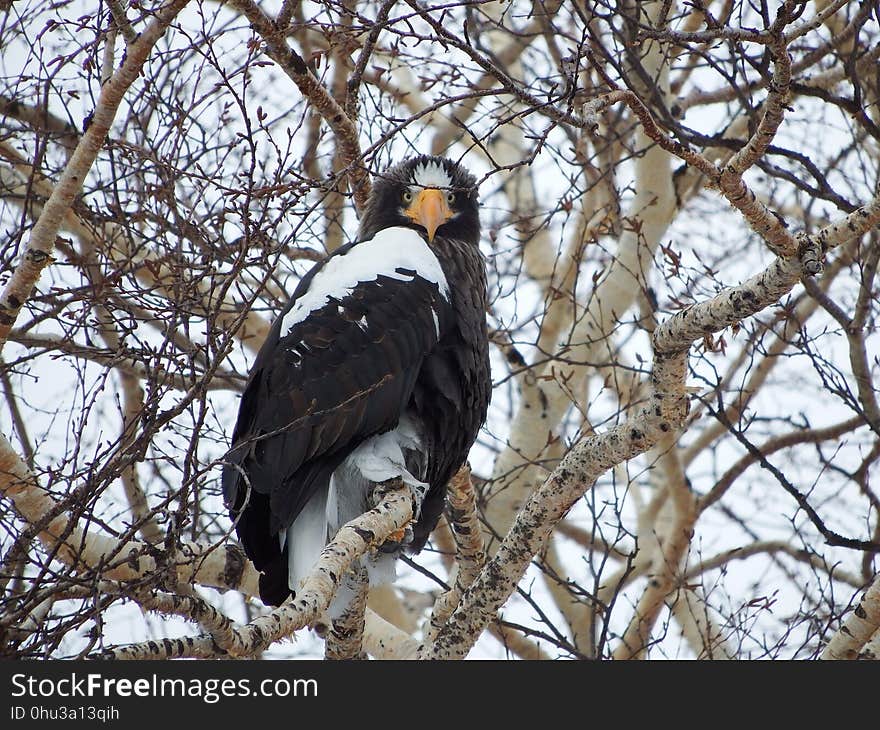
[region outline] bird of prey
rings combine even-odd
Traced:
[[[486,415],[491,389],[486,322],[487,291],[485,264],[479,249],[480,227],[476,179],[459,164],[446,158],[422,155],[395,165],[376,177],[355,241],[330,254],[303,277],[258,353],[242,398],[223,477],[223,494],[244,550],[261,574],[260,595],[266,605],[279,605],[296,590],[337,528],[371,508],[369,497],[373,484],[395,478],[412,487],[418,514],[406,536],[385,543],[365,561],[371,585],[394,580],[394,563],[404,548],[416,553],[423,547],[442,513],[448,480],[465,461]]]

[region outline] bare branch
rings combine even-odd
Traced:
[[[227,0],[230,5],[242,12],[266,44],[267,53],[292,80],[333,131],[358,210],[362,209],[369,194],[370,184],[362,159],[358,133],[354,121],[348,117],[341,105],[332,97],[309,69],[302,57],[286,43],[284,31],[273,23],[252,0]]]
[[[325,649],[325,659],[338,660],[364,658],[362,649],[365,627],[365,615],[368,586],[368,576],[365,568],[361,567],[351,571],[345,580],[354,590],[354,598],[338,619],[334,621],[327,637]]]
[[[80,140],[32,231],[20,261],[0,295],[0,349],[4,344],[21,308],[29,297],[44,268],[51,262],[57,234],[64,217],[81,189],[85,178],[102,147],[124,95],[137,78],[153,47],[188,0],[172,0],[156,12],[154,18],[130,48],[122,65],[103,86],[88,127]]]

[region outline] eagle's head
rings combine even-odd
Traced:
[[[397,226],[412,228],[423,234],[430,244],[437,237],[460,240],[478,246],[480,231],[476,180],[464,167],[445,157],[421,155],[393,166],[377,176],[361,222],[360,239],[370,238],[382,229]]]

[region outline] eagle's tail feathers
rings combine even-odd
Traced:
[[[279,537],[283,546],[286,541],[288,553],[288,583],[291,590],[295,592],[299,590],[301,582],[314,567],[322,550],[328,541],[328,526],[326,516],[327,491],[319,489],[310,499],[292,524]]]
[[[370,494],[374,484],[399,478],[412,489],[419,507],[429,486],[424,480],[427,461],[419,431],[411,419],[405,417],[394,430],[370,438],[353,451],[333,472],[327,489],[316,493],[286,532],[286,538],[280,536],[282,550],[286,539],[289,557],[289,581],[291,590],[298,591],[301,582],[312,569],[328,539],[343,525],[370,509]],[[398,544],[384,546],[363,557],[371,586],[392,583],[396,577],[395,563],[399,553],[413,533],[409,529]],[[329,609],[331,618],[337,618],[353,598],[353,588],[343,580]]]

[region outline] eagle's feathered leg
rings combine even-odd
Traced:
[[[368,439],[356,449],[333,471],[327,491],[321,490],[313,496],[297,519],[281,538],[282,544],[287,543],[289,554],[289,585],[294,592],[314,565],[323,547],[343,525],[375,506],[376,486],[388,482],[407,485],[413,493],[414,519],[418,518],[421,505],[429,486],[424,479],[427,461],[420,430],[414,420],[405,415],[395,429]],[[359,561],[367,571],[370,586],[392,583],[396,577],[395,562],[402,549],[413,540],[412,528],[407,526],[388,537],[386,541]],[[331,619],[339,618],[353,600],[355,591],[343,580],[328,610]]]

